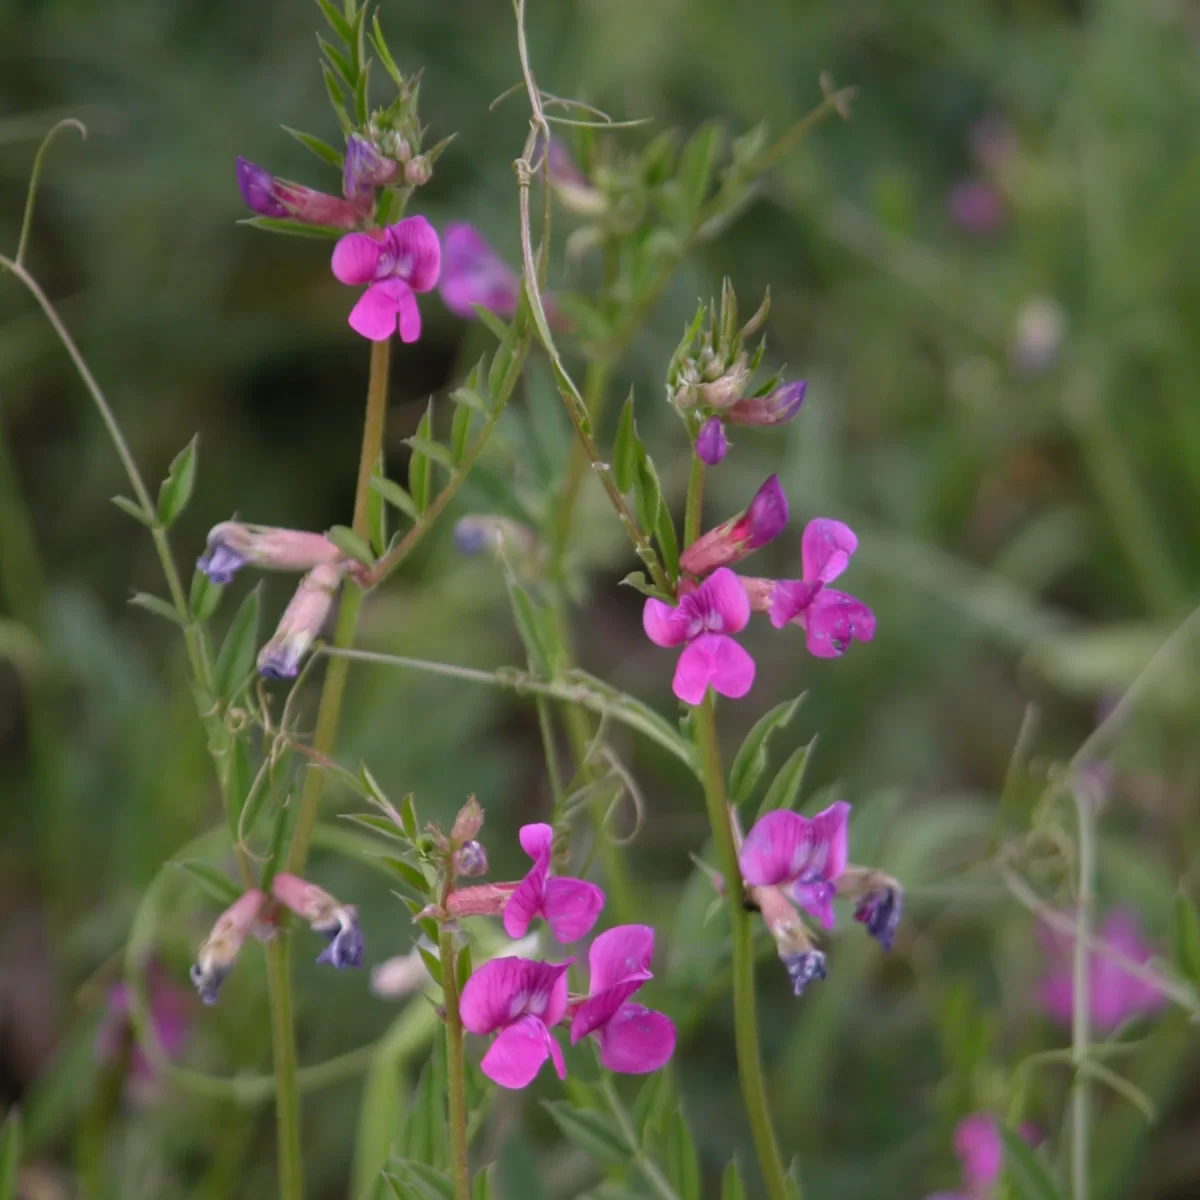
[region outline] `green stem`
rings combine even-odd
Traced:
[[[689,474],[684,529],[683,544],[685,548],[691,546],[699,536],[700,530],[705,472],[705,465],[698,455],[693,453]]]
[[[353,530],[364,538],[368,536],[368,507],[370,480],[380,456],[387,403],[390,340],[372,343],[365,420],[356,491]],[[349,664],[347,659],[334,657],[328,666],[319,703],[313,742],[314,753],[331,757],[338,730]],[[302,875],[319,810],[325,772],[309,768],[306,773],[288,858],[288,871]],[[333,644],[336,649],[348,649],[355,639],[362,602],[362,589],[352,586],[345,589]]]
[[[709,819],[725,884],[726,905],[731,926],[735,1044],[743,1099],[767,1196],[772,1200],[798,1200],[799,1184],[789,1185],[772,1126],[759,1047],[755,994],[751,917],[745,910],[742,883],[729,815],[725,781],[717,743],[712,692],[693,712],[696,742],[700,754]]]
[[[292,999],[289,944],[286,933],[281,931],[266,945],[274,1066],[276,1085],[276,1106],[280,1200],[303,1200],[303,1172],[300,1133],[299,1097]]]
[[[1072,1200],[1087,1200],[1090,1109],[1090,1093],[1085,1065],[1088,1059],[1090,1036],[1090,947],[1094,893],[1095,855],[1095,814],[1090,798],[1081,787],[1073,788],[1078,823],[1078,882],[1073,971],[1073,1008],[1071,1056],[1073,1068],[1071,1160]]]
[[[570,542],[576,506],[583,482],[589,471],[589,457],[582,441],[576,439],[572,445],[562,486],[558,499],[551,551],[552,575],[560,579],[563,559]],[[605,405],[612,362],[608,359],[592,359],[586,366],[583,389],[584,405],[594,427],[599,421]]]
[[[470,1190],[463,1040],[463,1028],[459,1008],[459,998],[456,974],[456,957],[452,935],[443,928],[440,937],[440,956],[445,1014],[445,1031],[446,1035],[451,1167],[454,1185],[455,1200],[470,1200]]]

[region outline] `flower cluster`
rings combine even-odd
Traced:
[[[727,568],[782,533],[788,522],[788,503],[777,476],[768,478],[744,512],[702,535],[681,554],[680,568],[692,577],[707,576],[699,585],[688,579],[681,582],[679,604],[672,606],[651,596],[642,610],[644,630],[651,640],[662,647],[686,646],[676,669],[673,690],[679,699],[694,706],[702,702],[709,686],[722,695],[737,699],[748,692],[756,675],[752,658],[731,636],[745,628],[752,612],[766,613],[777,630],[793,623],[805,630],[807,647],[815,657],[840,657],[854,640],[871,641],[875,631],[875,615],[862,601],[827,586],[845,570],[858,542],[850,527],[831,519],[816,519],[808,523],[801,540],[801,580],[777,580],[739,576]]]

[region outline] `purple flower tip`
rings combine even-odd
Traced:
[[[792,984],[794,996],[798,997],[802,995],[809,983],[815,980],[827,978],[826,956],[822,951],[810,950],[786,957],[782,959]]]
[[[766,395],[744,397],[725,411],[725,418],[732,423],[763,426],[783,424],[795,417],[803,404],[807,387],[806,381],[802,380],[780,386]]]
[[[237,161],[237,180],[239,189],[245,203],[256,214],[269,217],[284,218],[290,216],[289,212],[274,194],[274,178],[269,172],[239,155]]]
[[[318,963],[331,965],[337,969],[361,967],[364,951],[364,942],[356,913],[346,908],[339,923],[328,928],[317,928],[314,924],[314,930],[329,939],[330,945],[316,958]]]
[[[902,912],[903,902],[902,893],[898,888],[889,888],[870,893],[859,902],[854,914],[855,920],[864,924],[869,934],[877,939],[885,951],[891,950]]]
[[[463,844],[454,856],[454,865],[458,876],[477,877],[487,873],[489,864],[486,850],[482,844],[476,840],[470,840]]]
[[[789,513],[787,499],[777,476],[773,474],[758,490],[747,511],[746,517],[749,533],[746,545],[749,549],[759,548],[774,539],[786,527]]]
[[[264,678],[280,680],[296,678],[303,655],[302,649],[295,645],[283,645],[273,649],[269,652],[260,654],[257,666],[259,675]]]
[[[347,139],[343,171],[343,193],[347,199],[358,200],[371,196],[374,190],[375,178],[382,164],[381,157],[373,144],[359,134],[351,133]]]
[[[475,556],[491,549],[494,543],[494,532],[492,524],[485,518],[469,515],[460,519],[455,526],[453,537],[455,549],[464,556]]]
[[[715,466],[723,460],[728,450],[728,443],[723,423],[720,418],[713,416],[705,423],[698,434],[695,448],[698,457],[708,466]]]
[[[198,963],[191,966],[189,974],[202,1002],[207,1006],[211,1006],[217,1003],[220,988],[229,971],[229,967],[210,967],[207,971]]]
[[[197,559],[196,566],[215,584],[223,586],[231,583],[237,571],[245,565],[247,560],[238,552],[225,544],[218,542],[207,549],[206,553]]]

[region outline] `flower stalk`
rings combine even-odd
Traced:
[[[442,973],[446,1036],[451,1169],[454,1186],[455,1200],[469,1200],[470,1192],[463,1041],[464,1035],[460,1011],[454,944],[452,935],[444,925],[440,934],[440,958]]]
[[[1073,997],[1071,1061],[1073,1068],[1071,1111],[1071,1176],[1072,1200],[1088,1200],[1088,1164],[1090,1115],[1090,1093],[1086,1067],[1089,1053],[1091,1004],[1090,985],[1090,946],[1093,918],[1095,862],[1095,804],[1085,789],[1077,785],[1072,789],[1078,819],[1078,880],[1073,967]]]

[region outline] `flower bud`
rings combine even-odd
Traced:
[[[698,434],[695,446],[697,456],[708,466],[714,466],[722,461],[728,451],[728,442],[722,420],[714,415],[703,425]]]
[[[473,794],[459,811],[451,831],[451,840],[456,847],[476,838],[484,822],[484,811]]]
[[[344,562],[322,563],[304,576],[286,609],[274,635],[260,650],[257,663],[259,674],[267,678],[284,679],[293,678],[298,674],[300,663],[321,631],[331,611],[347,567]]]
[[[453,864],[454,872],[457,876],[468,877],[478,877],[486,874],[488,869],[488,857],[485,849],[481,843],[475,840],[471,840],[462,845],[453,855]]]
[[[203,1002],[208,1006],[216,1003],[220,986],[230,971],[266,900],[266,896],[260,889],[251,889],[245,893],[219,917],[197,955],[197,962],[191,967],[190,976]]]
[[[372,142],[358,134],[352,133],[347,138],[343,172],[343,191],[347,199],[357,201],[373,201],[375,188],[391,182],[400,172],[400,164],[393,159],[385,158]]]
[[[778,387],[765,396],[752,396],[741,399],[724,411],[723,416],[729,423],[761,426],[782,424],[791,420],[799,412],[804,400],[807,386],[806,381],[801,380]]]
[[[450,916],[456,918],[471,916],[500,916],[504,911],[505,905],[519,885],[516,881],[496,884],[486,884],[456,890],[451,893],[447,901],[447,911]]]
[[[307,571],[323,563],[332,563],[344,557],[341,551],[322,534],[228,521],[214,526],[209,532],[206,551],[197,561],[197,565],[215,584],[228,585],[238,570],[248,564],[261,569],[298,572]]]
[[[264,169],[239,156],[237,163],[237,174],[239,189],[248,207],[258,215],[276,218],[288,218],[304,223],[330,226],[345,229],[355,229],[373,206],[373,195],[355,200],[342,199],[273,176]]]
[[[706,375],[714,376],[708,381],[700,384],[696,389],[701,403],[713,409],[724,410],[740,399],[751,377],[751,373],[744,356],[739,356],[737,360],[726,369],[722,370],[718,364],[710,364]]]
[[[275,179],[268,171],[238,155],[236,169],[238,187],[244,201],[249,208],[258,215],[275,218],[286,218],[291,214],[274,195]]]
[[[681,554],[680,564],[683,570],[698,576],[738,561],[754,550],[768,543],[786,527],[788,516],[787,500],[776,475],[772,475],[760,488],[746,511],[703,535]]]
[[[410,187],[418,187],[427,184],[432,177],[432,166],[428,158],[422,154],[408,160],[403,167],[403,175],[405,184]]]
[[[364,948],[356,907],[340,904],[322,889],[290,873],[281,872],[276,874],[272,882],[272,892],[277,901],[309,923],[311,929],[328,940],[330,944],[318,957],[317,963],[327,963],[338,969],[361,966]]]

